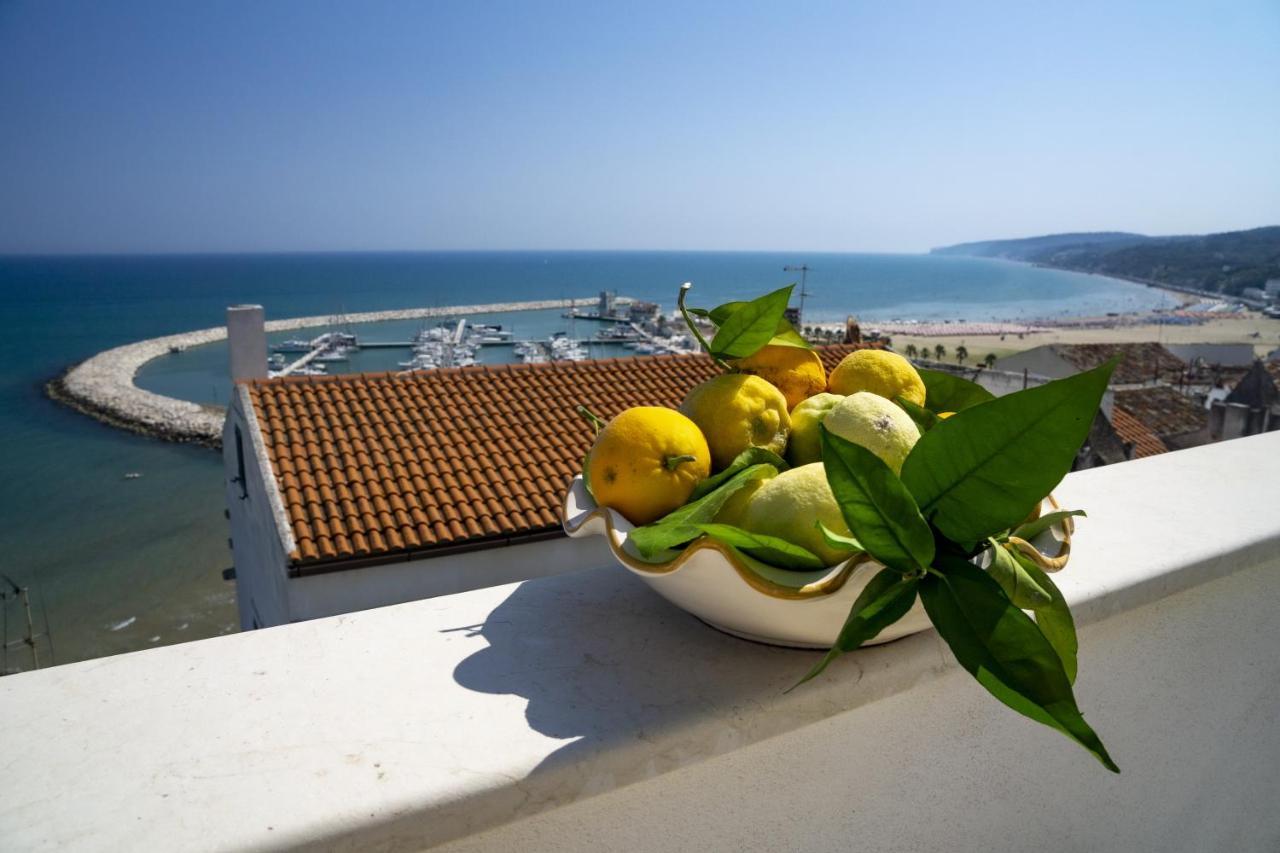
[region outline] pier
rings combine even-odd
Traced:
[[[215,447],[220,445],[225,409],[172,398],[141,389],[133,383],[136,374],[148,361],[193,347],[226,339],[226,325],[134,342],[103,351],[76,365],[46,385],[46,393],[52,399],[110,425],[152,437]],[[597,297],[421,308],[345,314],[344,322],[354,324],[519,311],[566,309],[598,304]],[[269,321],[265,324],[268,333],[329,326],[334,322],[331,314]],[[381,342],[371,346],[400,346],[399,342]]]

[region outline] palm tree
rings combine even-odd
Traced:
[[[913,344],[908,344],[905,350],[906,357],[913,360],[917,358],[918,354],[918,348]]]
[[[967,348],[964,344],[958,345],[955,350],[955,354],[958,364],[963,365],[964,360],[967,359],[969,354]]]
[[[945,346],[939,343],[934,348],[935,359],[940,361],[946,357],[946,350]]]
[[[997,356],[993,353],[989,353],[983,358],[983,363],[987,369],[993,369],[997,360]]]

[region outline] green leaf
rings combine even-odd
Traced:
[[[702,535],[699,524],[712,522],[727,500],[742,487],[753,480],[776,474],[777,470],[771,464],[757,464],[744,469],[712,492],[673,511],[659,520],[634,529],[629,538],[643,556],[652,557],[660,551],[682,545]]]
[[[819,520],[815,522],[815,527],[820,531],[826,542],[830,547],[843,550],[853,550],[866,553],[866,549],[855,537],[840,534],[831,530]]]
[[[965,560],[943,554],[937,567],[920,582],[919,593],[935,628],[954,653],[959,663],[999,700],[1021,714],[1056,729],[1085,747],[1113,772],[1120,772],[1102,743],[1080,713],[1060,657],[1035,622],[1007,599],[996,582],[987,574]]]
[[[1071,517],[1086,517],[1086,513],[1082,510],[1064,510],[1049,513],[1041,516],[1035,520],[1023,524],[1014,529],[1010,534],[1029,541],[1064,519]]]
[[[812,349],[812,345],[801,336],[790,322],[783,316],[779,321],[773,337],[768,341],[768,345],[791,346],[799,348]],[[710,310],[704,309],[688,309],[691,313],[710,320],[718,326],[722,326],[733,313],[749,303],[739,301],[727,303]]]
[[[690,501],[696,500],[711,492],[746,468],[759,464],[769,464],[775,467],[779,472],[788,470],[789,464],[779,456],[766,448],[753,446],[748,448],[738,455],[725,469],[710,477],[706,478],[698,483],[691,494]]]
[[[1020,563],[1007,548],[993,542],[991,546],[992,561],[987,571],[999,584],[1014,605],[1025,610],[1045,606],[1050,603],[1051,597],[1024,569]]]
[[[958,412],[976,405],[996,399],[993,394],[978,384],[947,372],[919,368],[918,372],[924,382],[926,389],[926,400],[925,407],[936,414],[944,412]]]
[[[712,523],[696,524],[698,529],[715,539],[737,548],[762,561],[781,568],[799,571],[810,571],[825,568],[825,563],[813,553],[800,546],[781,538],[749,532],[731,525]]]
[[[1070,682],[1074,683],[1077,673],[1078,641],[1073,617],[1063,595],[1047,573],[1021,553],[1013,551],[1013,555],[1020,567],[1051,597],[1048,604],[1035,608],[1034,615],[1041,632],[1057,652]]]
[[[581,474],[584,486],[588,494],[595,500],[595,497],[591,485],[589,473],[589,461],[590,455],[589,451],[583,456],[581,467]]]
[[[879,457],[862,447],[822,429],[822,462],[827,478],[847,525],[867,553],[886,565],[902,572],[910,572],[930,564],[934,556],[934,537],[907,488]]]
[[[787,346],[806,349],[812,349],[811,344],[803,338],[790,322],[784,317],[780,322],[774,336],[767,344],[773,346]]]
[[[920,581],[917,576],[906,577],[887,568],[875,575],[856,599],[833,647],[791,690],[817,676],[840,654],[853,650],[875,637],[904,616],[915,602]]]
[[[1111,361],[1099,368],[992,400],[966,410],[963,414],[941,421],[918,440],[904,464],[901,477],[925,516],[945,537],[957,542],[977,542],[1019,524],[1071,468],[1079,448],[1088,435],[1115,362]]]
[[[793,284],[746,303],[739,305],[724,319],[710,345],[712,355],[727,359],[748,357],[764,347],[775,335],[788,304]]]
[[[939,422],[938,416],[927,409],[923,408],[901,396],[894,397],[894,402],[906,412],[915,423],[921,434],[925,433]]]

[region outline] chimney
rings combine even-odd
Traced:
[[[233,382],[264,378],[268,376],[264,316],[264,308],[259,305],[238,305],[227,308],[227,324],[230,365],[230,374]]]

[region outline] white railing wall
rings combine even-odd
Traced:
[[[7,849],[175,850],[179,849],[570,850],[1272,850],[1280,848],[1280,810],[1273,808],[1280,753],[1280,618],[1280,520],[1274,488],[1280,481],[1280,434],[1273,433],[1072,474],[1057,492],[1064,505],[1084,508],[1068,569],[1057,577],[1082,622],[1078,697],[1124,772],[1114,777],[1067,739],[1009,712],[977,687],[932,632],[847,656],[809,686],[783,693],[815,656],[724,637],[664,602],[619,567],[605,568],[0,678],[0,728],[5,734],[0,791],[0,847]]]

